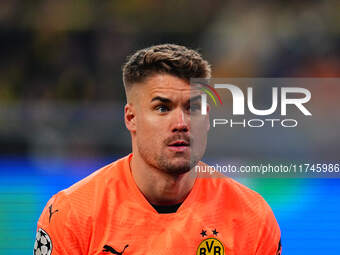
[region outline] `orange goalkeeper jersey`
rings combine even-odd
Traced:
[[[275,255],[280,253],[280,229],[270,208],[260,195],[235,181],[229,178],[197,178],[191,192],[175,213],[159,214],[148,202],[138,188],[133,179],[130,168],[130,162],[132,154],[108,165],[99,170],[67,189],[60,192],[52,197],[47,204],[41,215],[37,225],[37,234],[34,246],[34,254],[70,255],[89,254],[160,255],[176,254],[187,255],[191,254],[208,255],[244,255],[248,254],[269,255]]]

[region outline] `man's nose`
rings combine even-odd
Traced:
[[[184,110],[180,109],[179,109],[175,111],[174,112],[174,117],[172,131],[175,132],[189,132],[190,118],[189,114],[185,113]]]

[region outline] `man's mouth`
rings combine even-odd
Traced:
[[[188,150],[190,146],[190,143],[184,140],[178,140],[174,141],[168,144],[168,146],[170,149],[170,150],[178,152],[182,152]]]
[[[189,142],[188,142],[184,140],[177,140],[175,141],[170,143],[169,146],[188,146],[190,145]]]

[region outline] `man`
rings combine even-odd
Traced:
[[[210,78],[210,65],[196,52],[179,45],[163,44],[141,50],[132,55],[123,68],[123,77],[127,99],[125,110],[125,124],[131,134],[132,142],[132,154],[108,165],[67,189],[53,196],[47,204],[38,222],[34,254],[134,254],[198,254],[203,255],[238,254],[278,254],[280,250],[280,230],[271,209],[263,199],[256,193],[229,178],[204,178],[194,171],[195,166],[204,166],[200,160],[205,152],[209,122],[208,115],[201,115],[199,97],[192,92],[189,82],[189,78]],[[190,124],[193,120],[198,127],[193,130]]]

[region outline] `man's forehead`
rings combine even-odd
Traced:
[[[149,98],[161,97],[171,99],[179,99],[181,98],[187,100],[194,98],[196,99],[196,98],[200,96],[202,92],[200,90],[194,89],[192,89],[188,84],[188,88],[182,88],[184,89],[176,88],[156,88],[152,89],[148,95]]]
[[[166,74],[160,74],[150,77],[145,83],[145,88],[152,97],[155,94],[184,94],[188,96],[189,96],[192,91],[192,88],[188,82],[184,80],[174,76]]]
[[[167,74],[157,74],[150,77],[146,80],[133,88],[133,97],[139,97],[141,96],[148,100],[153,98],[158,97],[166,98],[175,100],[180,98],[188,100],[202,93],[194,87],[196,86],[191,86],[189,82],[175,76]]]
[[[149,90],[151,95],[162,93],[161,94],[171,93],[172,94],[183,94],[190,95],[191,91],[190,87],[188,85],[188,88],[182,88],[164,87],[155,87]]]

